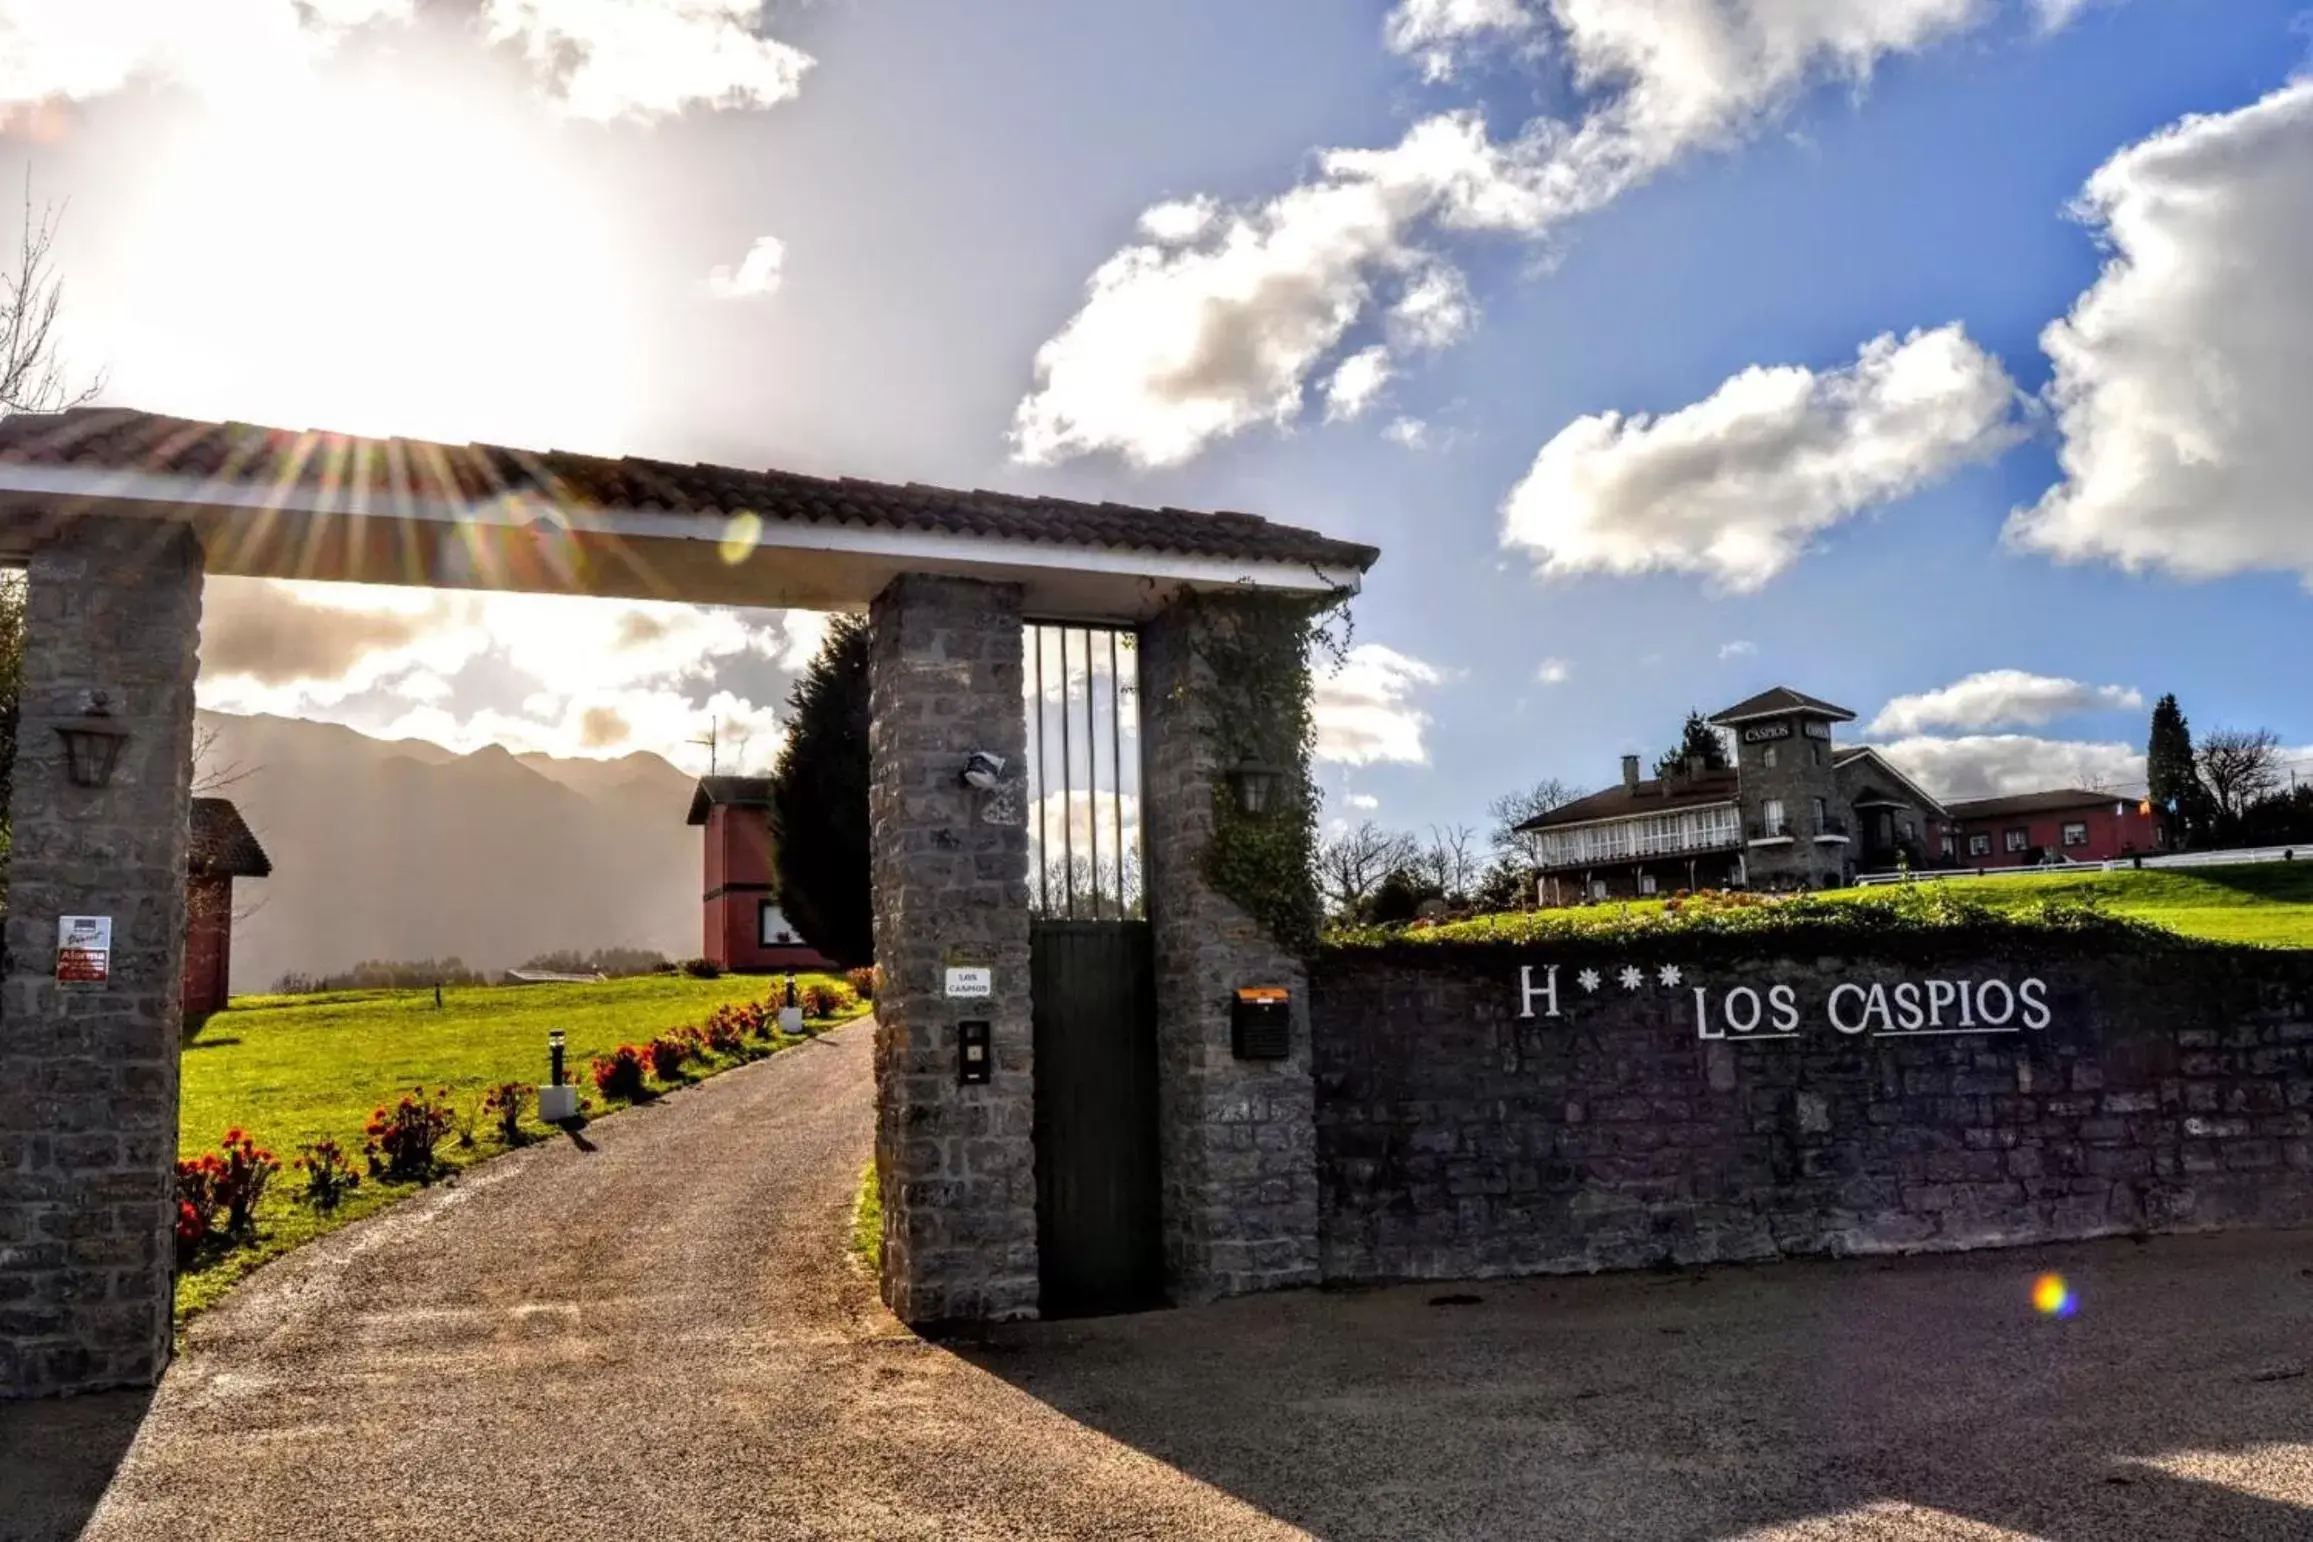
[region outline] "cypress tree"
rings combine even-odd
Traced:
[[[2202,810],[2205,796],[2197,773],[2195,754],[2188,723],[2173,693],[2162,696],[2152,712],[2147,752],[2148,794],[2174,848],[2185,845]]]
[[[874,957],[869,845],[869,626],[865,618],[848,616],[834,620],[820,649],[789,694],[789,730],[771,775],[771,812],[780,906],[798,933],[816,949],[844,967],[866,966]]]

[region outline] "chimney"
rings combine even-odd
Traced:
[[[1688,755],[1684,762],[1686,778],[1690,781],[1699,780],[1704,770],[1703,756],[1698,755]]]
[[[1640,757],[1635,754],[1627,754],[1622,757],[1622,777],[1625,788],[1635,791],[1640,784]]]

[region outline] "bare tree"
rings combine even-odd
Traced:
[[[1499,856],[1532,868],[1539,864],[1539,835],[1518,830],[1521,824],[1575,800],[1581,793],[1558,778],[1546,778],[1527,788],[1506,793],[1490,802],[1487,812],[1493,823],[1489,833],[1490,848]]]
[[[1316,865],[1320,891],[1330,911],[1336,914],[1349,914],[1367,900],[1391,872],[1411,866],[1421,853],[1417,842],[1406,833],[1386,831],[1368,819],[1357,827],[1336,832],[1320,845]]]
[[[1473,849],[1476,831],[1467,825],[1443,826],[1432,825],[1428,842],[1422,846],[1410,867],[1448,898],[1467,897],[1476,882],[1480,866]]]
[[[2271,731],[2217,728],[2202,735],[2195,754],[2201,779],[2223,815],[2237,818],[2255,803],[2277,791],[2282,783],[2279,737]]]
[[[12,270],[0,270],[0,417],[15,412],[45,412],[83,405],[102,389],[101,377],[77,389],[69,385],[57,352],[57,326],[64,294],[64,283],[52,264],[52,245],[64,209],[53,204],[34,208],[29,171],[26,178],[19,245]]]

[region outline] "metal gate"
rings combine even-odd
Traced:
[[[1047,1317],[1133,1310],[1162,1303],[1161,1190],[1157,1135],[1153,950],[1140,879],[1137,657],[1129,630],[1030,626],[1027,639],[1032,878],[1031,979],[1036,1086],[1034,1120],[1042,1310]]]

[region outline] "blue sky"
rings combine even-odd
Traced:
[[[2151,698],[2173,689],[2198,725],[2264,726],[2313,747],[2303,668],[2313,517],[2293,496],[2313,467],[2286,402],[2313,372],[2313,329],[2294,293],[2313,268],[2313,112],[2301,0],[1630,0],[1283,0],[1096,7],[1042,0],[669,4],[664,0],[333,0],[301,19],[285,0],[244,0],[222,41],[155,0],[110,0],[63,17],[0,1],[0,172],[70,204],[59,238],[74,362],[106,371],[106,399],[160,410],[1249,510],[1377,543],[1386,553],[1355,613],[1360,654],[1326,687],[1322,773],[1336,817],[1477,824],[1490,796],[1545,776],[1598,785],[1623,751],[1667,747],[1682,716],[1785,682],[1849,705],[1926,780],[1957,794],[2133,776]],[[202,689],[209,705],[333,718],[375,732],[586,753],[684,749],[703,715],[724,715],[767,754],[785,681],[817,635],[807,618],[216,583]],[[2055,381],[2042,330],[2095,299],[2066,379]]]

